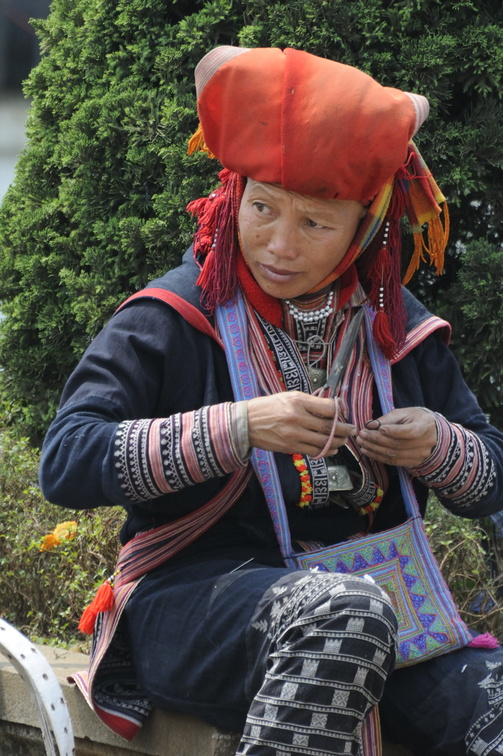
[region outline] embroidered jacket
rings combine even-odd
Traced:
[[[140,530],[156,526],[197,509],[222,489],[230,474],[248,461],[235,430],[240,421],[233,399],[225,357],[220,345],[197,330],[163,302],[141,298],[117,313],[93,342],[65,386],[59,411],[45,439],[39,478],[46,498],[58,505],[78,509],[115,505],[125,506],[128,516],[120,537],[124,544]],[[503,435],[490,425],[464,381],[441,332],[447,324],[434,318],[406,291],[409,336],[402,354],[392,367],[395,407],[424,406],[436,413],[439,441],[433,455],[413,473],[420,506],[424,509],[429,488],[434,488],[446,507],[466,517],[482,517],[499,510],[503,470]],[[270,519],[258,482],[253,477],[244,494],[223,519],[187,550],[202,553],[253,555],[259,553],[271,563],[281,562]],[[290,456],[276,455],[293,538],[337,542],[362,529],[362,519],[354,509],[333,506],[303,510],[295,506],[300,496],[300,476]],[[182,265],[151,285],[174,291],[199,308],[199,291],[194,283],[198,272],[189,249]],[[404,517],[395,469],[387,467],[384,497],[372,529],[391,527]],[[316,468],[314,485],[323,488],[327,470]],[[373,417],[381,415],[378,399],[373,396]]]

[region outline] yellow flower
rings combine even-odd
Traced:
[[[77,521],[67,521],[57,525],[52,532],[46,535],[42,540],[40,551],[49,551],[56,547],[64,540],[70,540],[76,537],[77,531]]]

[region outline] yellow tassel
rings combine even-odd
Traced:
[[[430,264],[435,265],[436,271],[436,275],[442,275],[444,267],[444,255],[450,228],[450,220],[446,201],[443,208],[444,218],[443,225],[440,217],[435,217],[428,226],[428,243],[430,259]]]
[[[196,131],[189,140],[188,145],[187,154],[191,156],[194,152],[201,151],[206,152],[209,158],[215,158],[215,155],[209,150],[204,141],[204,136],[202,128],[201,123],[199,123]]]

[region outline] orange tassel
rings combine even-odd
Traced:
[[[417,232],[414,232],[414,250],[402,282],[404,286],[408,283],[420,266],[421,261],[425,261],[423,252],[424,244],[423,236],[421,231]]]
[[[414,251],[405,274],[402,283],[406,286],[414,274],[419,268],[421,262],[427,262],[426,254],[428,255],[430,265],[434,265],[436,269],[436,275],[442,275],[444,264],[444,255],[449,235],[450,227],[450,220],[447,202],[443,202],[443,224],[440,217],[435,216],[427,223],[427,242],[425,242],[424,235],[422,229],[414,232]]]
[[[205,144],[203,130],[200,122],[196,130],[196,131],[189,140],[188,145],[187,154],[191,156],[194,152],[201,151],[206,152],[209,158],[214,159],[215,156],[209,149]]]
[[[91,635],[94,630],[95,623],[97,616],[100,612],[111,611],[114,601],[113,587],[108,579],[99,587],[94,598],[89,606],[83,611],[78,627],[81,632]]]
[[[435,266],[436,270],[436,275],[442,275],[444,266],[444,254],[447,241],[449,224],[449,218],[447,210],[447,203],[444,204],[444,217],[445,229],[440,218],[435,218],[428,224],[428,250],[430,257],[430,264]]]

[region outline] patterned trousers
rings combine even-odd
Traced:
[[[244,732],[237,753],[241,756],[328,756],[360,753],[362,722],[369,709],[380,700],[386,680],[393,667],[396,620],[388,600],[375,584],[362,579],[335,574],[298,572],[285,575],[270,587],[259,602],[248,631],[247,646],[255,661],[248,683],[249,690],[256,690],[247,717]]]

